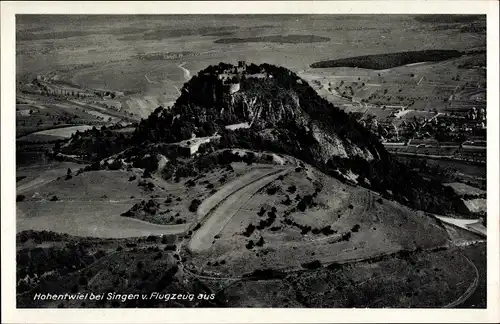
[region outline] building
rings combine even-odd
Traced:
[[[220,137],[219,135],[215,135],[213,136],[204,137],[196,138],[192,138],[189,140],[187,140],[174,144],[177,148],[177,152],[180,156],[189,157],[197,153],[201,145],[207,143],[211,142],[211,141],[219,139]]]
[[[238,62],[237,73],[240,74],[246,72],[246,62],[244,61],[240,61]]]
[[[236,92],[240,90],[240,84],[239,82],[237,83],[231,84],[229,87],[229,92],[230,94],[234,94]]]

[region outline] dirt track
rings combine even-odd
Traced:
[[[443,308],[454,308],[465,302],[475,291],[478,285],[479,281],[479,272],[476,266],[467,257],[462,254],[462,258],[463,256],[467,261],[474,269],[475,273],[475,277],[472,283],[462,295],[456,300],[444,306]]]
[[[188,245],[189,249],[194,252],[199,252],[204,251],[210,248],[215,237],[239,210],[243,204],[247,201],[261,188],[277,178],[281,175],[290,172],[290,169],[278,167],[267,169],[260,169],[254,170],[239,178],[229,183],[212,196],[206,199],[199,207],[198,212],[201,217],[208,217],[199,230],[195,232]]]

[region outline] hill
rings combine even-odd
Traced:
[[[203,145],[213,150],[225,148],[242,148],[254,150],[263,150],[290,155],[313,165],[329,175],[375,190],[387,198],[394,199],[413,208],[441,214],[463,215],[468,213],[467,208],[453,190],[436,181],[426,180],[397,161],[385,150],[376,136],[361,125],[351,116],[319,96],[305,81],[286,68],[265,64],[258,65],[241,62],[238,66],[222,63],[202,70],[183,86],[181,94],[171,109],[157,108],[148,118],[141,121],[132,135],[126,138],[121,133],[115,141],[109,130],[105,130],[108,136],[98,136],[101,131],[93,130],[75,135],[61,150],[68,154],[74,154],[75,150],[82,156],[91,156],[94,162],[132,146],[126,158],[141,155],[147,147],[156,143],[175,143],[195,137],[210,137],[217,133],[221,137]],[[247,125],[241,128],[227,129],[227,125]],[[170,160],[176,160],[176,154],[168,156]],[[85,146],[92,152],[81,152]],[[95,143],[106,142],[105,146]],[[95,135],[89,137],[90,131]]]
[[[306,82],[287,69],[266,64],[246,66],[242,61],[238,66],[223,63],[206,68],[185,84],[178,99],[170,110],[159,107],[147,118],[134,125],[131,133],[119,127],[102,127],[76,133],[58,144],[52,154],[62,159],[90,163],[77,170],[74,164],[61,163],[56,172],[39,174],[33,169],[19,182],[24,191],[18,191],[17,307],[365,307],[428,307],[453,303],[476,284],[475,270],[450,238],[451,231],[429,212],[458,218],[468,213],[458,190],[426,179],[394,159],[374,135],[351,116],[320,97]],[[100,301],[60,300],[37,300],[33,296],[40,292],[67,293],[99,293],[107,297]],[[139,300],[112,293],[149,294],[154,290],[164,297]],[[185,295],[193,300],[170,300],[171,294]]]

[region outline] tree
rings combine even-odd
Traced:
[[[72,178],[72,172],[70,168],[68,168],[67,173],[65,179],[66,180],[68,180]]]
[[[316,260],[310,262],[301,264],[302,267],[306,269],[311,269],[311,270],[320,268],[322,266],[320,261]]]
[[[254,231],[255,230],[255,226],[253,224],[249,224],[243,233],[243,235],[247,237],[251,236],[251,235]]]
[[[79,285],[84,286],[85,286],[89,283],[88,282],[87,278],[83,275],[81,276],[80,277],[78,281]]]
[[[193,212],[197,212],[196,211],[201,203],[201,201],[197,199],[194,199],[191,203],[189,207],[189,211]]]
[[[254,243],[251,239],[246,245],[247,250],[248,249],[252,249],[254,247]]]

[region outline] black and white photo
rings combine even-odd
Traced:
[[[487,214],[490,183],[487,174],[487,133],[490,126],[486,14],[365,14],[349,13],[327,14],[159,14],[15,14],[15,103],[2,109],[15,109],[15,187],[15,307],[19,309],[70,308],[245,308],[399,309],[432,308],[486,309],[490,286],[487,268],[487,218],[498,223],[498,215]]]

